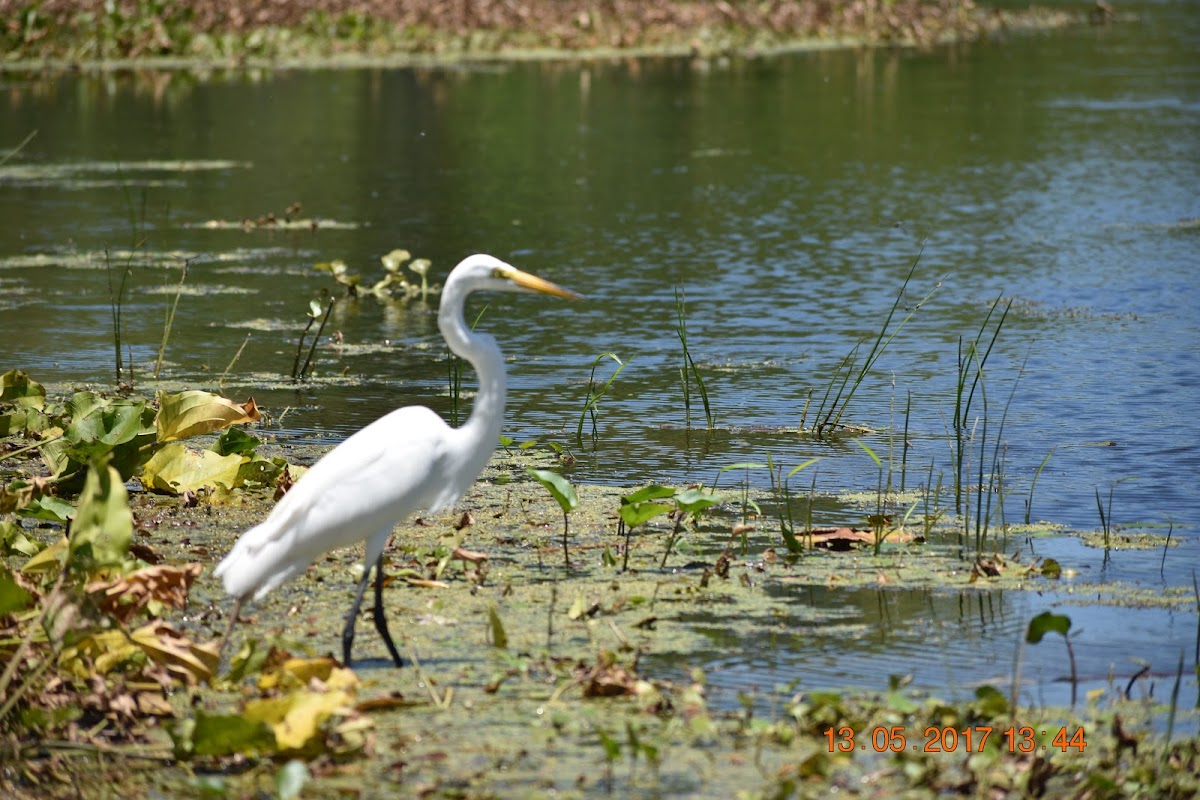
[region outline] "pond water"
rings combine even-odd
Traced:
[[[252,393],[274,418],[266,431],[284,441],[337,441],[396,405],[422,403],[450,416],[446,355],[430,304],[360,298],[336,303],[309,383],[288,380],[309,301],[335,284],[311,265],[340,258],[368,284],[384,275],[379,257],[397,247],[431,260],[438,276],[470,252],[489,252],[587,295],[586,304],[506,294],[488,304],[480,325],[496,335],[511,358],[507,434],[563,444],[577,455],[573,481],[606,484],[711,482],[722,466],[747,460],[792,466],[820,455],[817,492],[875,491],[878,469],[848,438],[825,443],[795,434],[810,392],[817,401],[856,342],[873,342],[917,254],[904,308],[931,293],[865,379],[842,420],[882,431],[860,439],[885,457],[907,424],[906,486],[954,479],[947,434],[953,416],[959,339],[975,337],[994,299],[1014,301],[986,367],[988,457],[1001,440],[1007,521],[1020,521],[1035,474],[1032,517],[1095,531],[1099,491],[1121,531],[1171,532],[1177,548],[1105,553],[1067,538],[1035,544],[1094,581],[1123,581],[1155,591],[1192,584],[1200,551],[1200,357],[1200,19],[1188,2],[1121,4],[1140,21],[923,51],[835,51],[730,60],[645,59],[599,63],[514,63],[434,68],[213,74],[151,73],[45,77],[0,75],[0,147],[37,135],[0,167],[0,368],[21,367],[45,383],[112,382],[114,363],[109,285],[131,266],[122,304],[122,345],[140,391],[153,390],[152,368],[186,257],[189,265],[161,372],[170,385],[215,385],[244,344],[223,385],[231,397]],[[872,665],[886,652],[927,686],[966,686],[1004,674],[1028,618],[1065,598],[1015,593],[978,595],[822,591],[797,603],[839,608],[867,634],[846,637],[797,624],[775,654],[708,659],[729,688],[884,682]],[[1196,643],[1196,612],[1073,607],[1081,675],[1130,675],[1144,658],[1161,677]],[[609,351],[629,363],[600,405],[597,438],[574,439],[593,360]],[[694,396],[689,429],[683,405],[675,290],[685,293],[688,345],[708,388],[714,431]],[[299,201],[318,230],[238,226]],[[1061,701],[1061,652],[1046,656],[1039,698]],[[817,506],[817,524],[860,524],[833,500]],[[746,479],[766,488],[767,471],[753,470]],[[929,659],[931,623],[942,655]]]

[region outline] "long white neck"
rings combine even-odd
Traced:
[[[458,431],[468,450],[478,455],[479,469],[486,463],[497,443],[502,428],[506,395],[506,372],[503,356],[493,337],[470,331],[463,323],[463,311],[468,291],[451,280],[444,288],[438,316],[439,328],[451,351],[471,364],[478,376],[479,388],[470,416]]]

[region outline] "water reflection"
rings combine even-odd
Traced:
[[[910,681],[912,686],[942,697],[971,698],[977,686],[991,686],[1011,697],[1015,677],[1020,681],[1019,701],[1025,705],[1071,705],[1071,666],[1062,637],[1052,636],[1035,645],[1023,644],[1029,618],[1050,607],[1071,617],[1079,699],[1095,689],[1109,702],[1125,697],[1166,700],[1172,687],[1177,653],[1153,657],[1164,642],[1193,643],[1197,634],[1194,615],[1169,611],[1061,605],[1068,597],[1015,592],[872,589],[838,589],[817,585],[763,588],[768,594],[785,600],[787,611],[764,619],[740,619],[735,627],[719,613],[681,615],[659,624],[683,623],[703,634],[710,646],[678,653],[658,649],[644,660],[654,674],[681,681],[692,666],[704,666],[716,705],[730,710],[740,706],[739,694],[763,703],[763,708],[778,711],[769,699],[832,686],[849,686],[882,691],[893,674]],[[1180,708],[1190,708],[1198,701],[1194,683],[1180,697]],[[1119,642],[1111,636],[1114,629],[1124,632]]]

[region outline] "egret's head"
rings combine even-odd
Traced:
[[[582,296],[536,276],[522,271],[492,256],[484,254],[477,254],[464,259],[451,273],[447,282],[462,280],[470,286],[470,290],[509,291],[529,291],[547,294],[573,300],[582,300]]]

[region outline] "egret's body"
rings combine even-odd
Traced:
[[[488,461],[499,439],[506,396],[506,377],[502,354],[493,337],[469,331],[462,316],[466,297],[475,290],[534,291],[577,299],[578,295],[516,269],[491,256],[477,255],[465,259],[451,272],[442,291],[438,325],[451,350],[472,364],[478,374],[479,390],[470,418],[459,428],[451,428],[429,408],[415,406],[396,409],[348,438],[315,464],[279,502],[265,521],[246,532],[215,570],[227,593],[238,600],[229,627],[246,599],[259,600],[276,587],[302,572],[323,552],[365,541],[364,573],[343,632],[343,657],[349,664],[355,623],[372,566],[375,570],[374,622],[398,667],[402,662],[388,631],[382,605],[382,554],[394,525],[413,511],[437,512],[450,507],[468,489]]]

